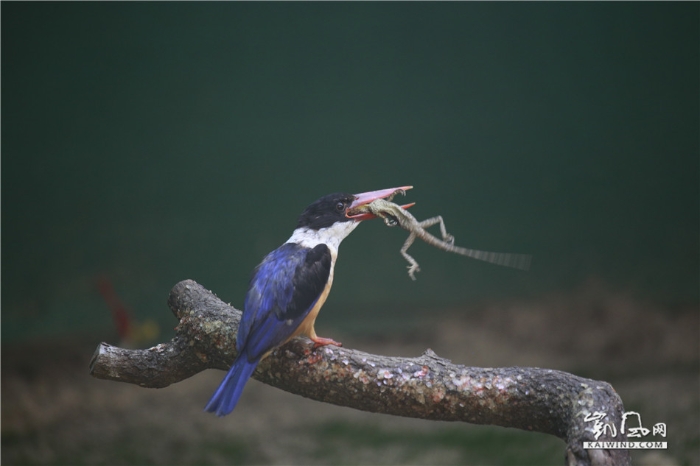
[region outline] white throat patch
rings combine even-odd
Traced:
[[[306,227],[298,228],[294,231],[292,235],[287,241],[287,243],[296,243],[305,247],[312,248],[322,243],[327,245],[331,250],[336,253],[341,242],[346,237],[358,226],[360,222],[353,220],[336,223],[329,227],[317,230],[313,230]]]

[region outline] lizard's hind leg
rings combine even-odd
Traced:
[[[441,216],[436,216],[419,222],[419,226],[424,229],[425,229],[438,223],[440,224],[440,229],[443,241],[453,246],[455,238],[447,232],[444,222]]]
[[[403,256],[409,263],[408,269],[408,273],[411,279],[416,281],[415,272],[421,271],[419,265],[415,259],[407,253],[408,248],[412,245],[416,237],[415,233],[411,233],[402,247],[400,251]]]

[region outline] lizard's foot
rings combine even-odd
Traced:
[[[384,219],[385,224],[390,227],[394,227],[398,225],[398,221],[393,217],[389,215],[387,215]]]
[[[416,280],[415,273],[421,270],[419,266],[416,264],[408,266],[407,266],[409,270],[408,269],[408,273],[411,279],[415,281]]]
[[[455,245],[454,244],[455,239],[453,235],[448,234],[443,237],[443,240],[447,243],[451,245]]]
[[[402,189],[398,189],[384,199],[389,202],[392,202],[393,198],[398,194],[405,196],[406,195],[406,191]]]
[[[311,339],[314,343],[313,349],[315,349],[319,347],[328,345],[332,345],[340,347],[342,346],[342,343],[334,341],[333,339],[328,338],[324,338],[316,336],[317,337],[311,337]]]

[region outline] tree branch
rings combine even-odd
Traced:
[[[583,450],[583,441],[626,441],[625,435],[619,432],[614,437],[608,428],[597,440],[592,430],[593,423],[583,420],[587,415],[596,412],[606,413],[605,422],[619,427],[624,409],[620,398],[609,383],[582,378],[561,371],[521,367],[499,368],[478,368],[456,365],[428,350],[418,358],[385,357],[345,348],[327,346],[313,350],[311,341],[299,337],[277,349],[259,365],[253,377],[261,382],[315,400],[372,412],[426,419],[496,425],[546,433],[562,438],[567,442],[567,465],[629,465],[630,458],[628,450]],[[241,314],[194,281],[184,280],[171,290],[168,305],[179,320],[174,339],[145,350],[128,350],[100,343],[91,361],[90,374],[98,378],[131,383],[150,388],[162,388],[210,368],[227,370],[236,356],[235,341]]]

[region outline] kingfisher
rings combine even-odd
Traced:
[[[401,190],[412,189],[411,185],[356,194],[336,193],[327,195],[310,204],[299,217],[296,228],[287,242],[267,255],[253,272],[244,301],[244,308],[238,330],[236,344],[237,356],[230,369],[206,406],[205,411],[214,413],[218,416],[225,416],[233,411],[248,380],[261,360],[268,356],[272,351],[296,336],[305,336],[312,340],[315,348],[327,345],[342,346],[338,341],[317,336],[314,328],[315,320],[331,289],[339,245],[361,222],[376,217],[369,213],[352,214],[351,210],[376,200],[386,198]]]

